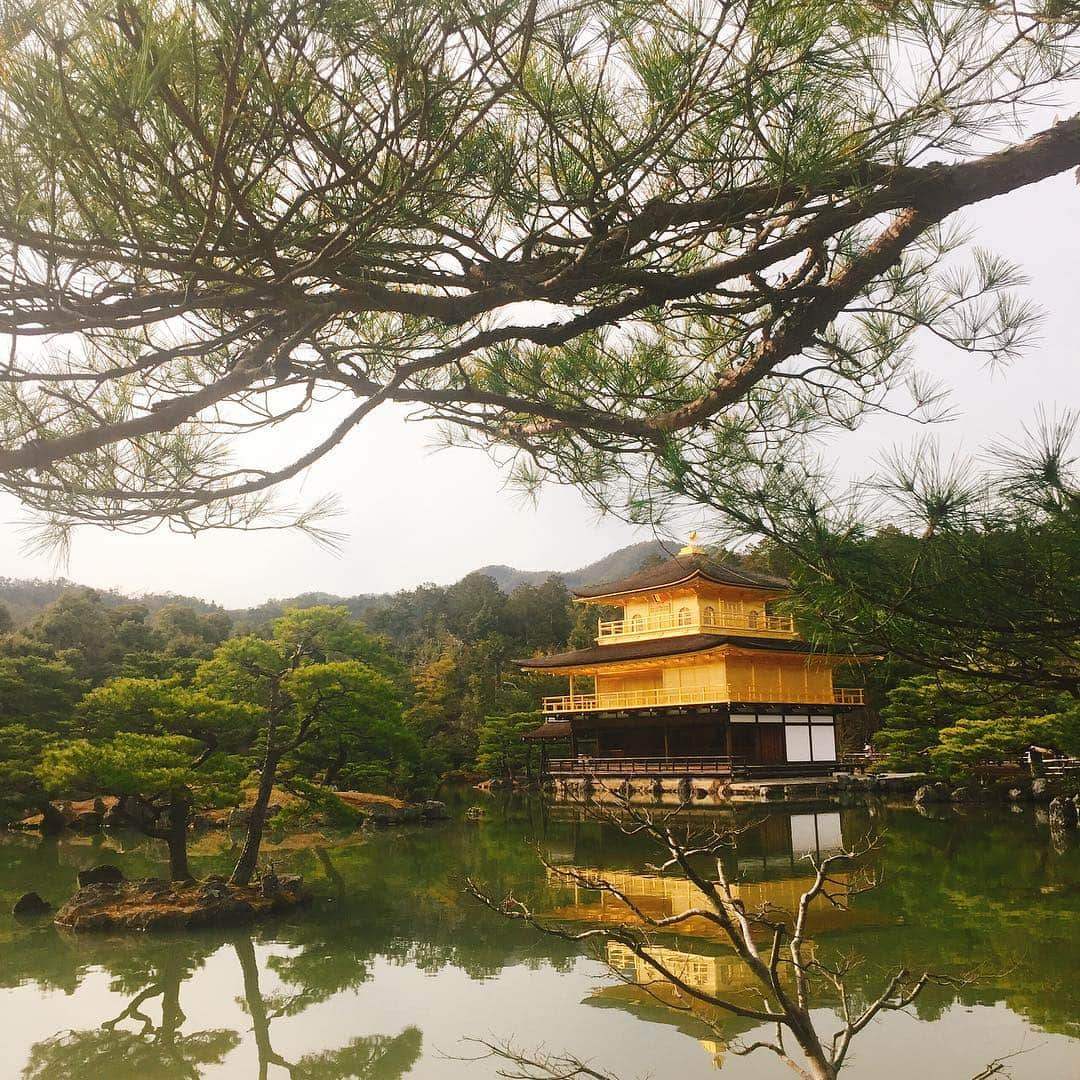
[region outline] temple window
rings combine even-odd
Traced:
[[[690,607],[686,606],[678,608],[677,617],[677,626],[689,626],[692,622],[692,613]]]
[[[715,625],[716,619],[716,615],[715,608],[711,606],[706,606],[703,611],[703,623],[706,625]]]

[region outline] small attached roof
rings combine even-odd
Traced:
[[[585,667],[636,660],[680,655],[702,652],[724,646],[773,652],[814,653],[812,646],[805,641],[724,634],[690,634],[680,636],[633,642],[599,645],[557,654],[514,660],[524,670],[546,670],[556,668]]]
[[[530,730],[523,735],[523,739],[568,739],[571,735],[571,726],[569,719],[558,721],[549,720],[535,728]]]
[[[578,600],[591,601],[644,592],[686,583],[694,579],[702,579],[720,585],[771,591],[782,591],[791,587],[787,579],[736,568],[720,562],[699,551],[688,552],[684,550],[679,555],[659,564],[647,567],[624,579],[576,589],[572,592]]]

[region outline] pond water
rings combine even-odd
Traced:
[[[467,1038],[573,1053],[621,1079],[700,1080],[716,1076],[768,1080],[793,1075],[767,1052],[735,1057],[726,1044],[767,1034],[744,1022],[711,1022],[705,1009],[673,1009],[634,983],[634,958],[609,945],[602,956],[503,919],[464,894],[466,875],[500,896],[511,890],[539,911],[582,928],[614,918],[610,898],[567,886],[538,861],[537,846],[551,864],[603,872],[654,913],[667,913],[690,898],[684,882],[659,879],[647,869],[656,856],[645,841],[526,799],[491,799],[482,821],[456,819],[439,826],[360,833],[330,841],[289,836],[272,852],[276,868],[302,871],[317,893],[311,909],[256,931],[107,938],[66,936],[44,921],[21,923],[8,914],[15,896],[32,888],[57,902],[72,891],[76,869],[111,860],[135,877],[162,873],[162,846],[135,836],[51,839],[0,833],[0,1077],[4,1080],[151,1080],[207,1077],[314,1080],[496,1077],[501,1066]],[[812,927],[817,958],[861,957],[848,982],[855,1002],[869,1000],[899,966],[960,975],[978,967],[984,977],[972,987],[930,986],[908,1012],[886,1014],[858,1036],[845,1078],[970,1078],[998,1057],[1013,1080],[1080,1080],[1080,850],[1055,843],[1032,810],[946,811],[941,820],[878,806],[846,809],[742,811],[746,824],[730,860],[746,901],[787,907],[807,883],[806,853],[876,832],[883,838],[868,864],[882,879],[876,890],[855,895],[861,876],[840,875],[846,909],[818,908]],[[698,986],[738,996],[748,991],[731,953],[700,924],[656,942],[658,954]],[[193,869],[201,875],[229,866],[231,838],[213,833],[194,842]],[[835,1003],[822,996],[818,1029],[833,1031]]]

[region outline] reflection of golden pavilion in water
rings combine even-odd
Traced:
[[[749,914],[765,910],[770,921],[789,921],[815,875],[805,855],[823,856],[841,850],[843,843],[838,812],[774,816],[759,828],[762,850],[752,856],[740,852],[731,871],[731,895]],[[546,917],[572,923],[643,925],[615,895],[566,878],[567,871],[588,882],[602,880],[620,892],[650,918],[661,919],[693,908],[709,908],[709,898],[688,879],[634,870],[565,865],[549,871],[550,884],[571,894],[569,901],[548,912]],[[721,1018],[727,1038],[753,1027],[719,1014],[706,1003],[683,995],[659,976],[646,960],[621,942],[607,941],[604,959],[626,982],[594,991],[586,1000],[589,1004],[650,1012],[651,1018],[674,1024],[695,1035],[718,1063],[725,1045],[718,1036],[702,1038],[703,1028],[686,1022],[695,1020],[709,1024]],[[645,952],[691,987],[715,996],[756,995],[756,981],[731,949],[722,930],[706,918],[693,918],[679,925],[677,932],[655,933]],[[809,934],[850,929],[876,921],[871,912],[850,908],[847,902],[862,880],[859,871],[832,873],[830,890],[838,904],[820,896],[810,905]],[[814,955],[814,944],[810,942],[806,956]],[[663,1009],[664,1005],[676,1007],[679,1012]],[[763,940],[770,934],[762,927]]]

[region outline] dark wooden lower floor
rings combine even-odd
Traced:
[[[561,739],[567,750],[553,755],[547,771],[567,775],[609,775],[688,775],[726,777],[770,771],[772,775],[814,775],[831,773],[838,763],[837,712],[818,707],[779,704],[772,706],[739,706],[670,710],[630,710],[607,713],[582,713],[557,724],[549,719],[535,734],[545,739]]]

